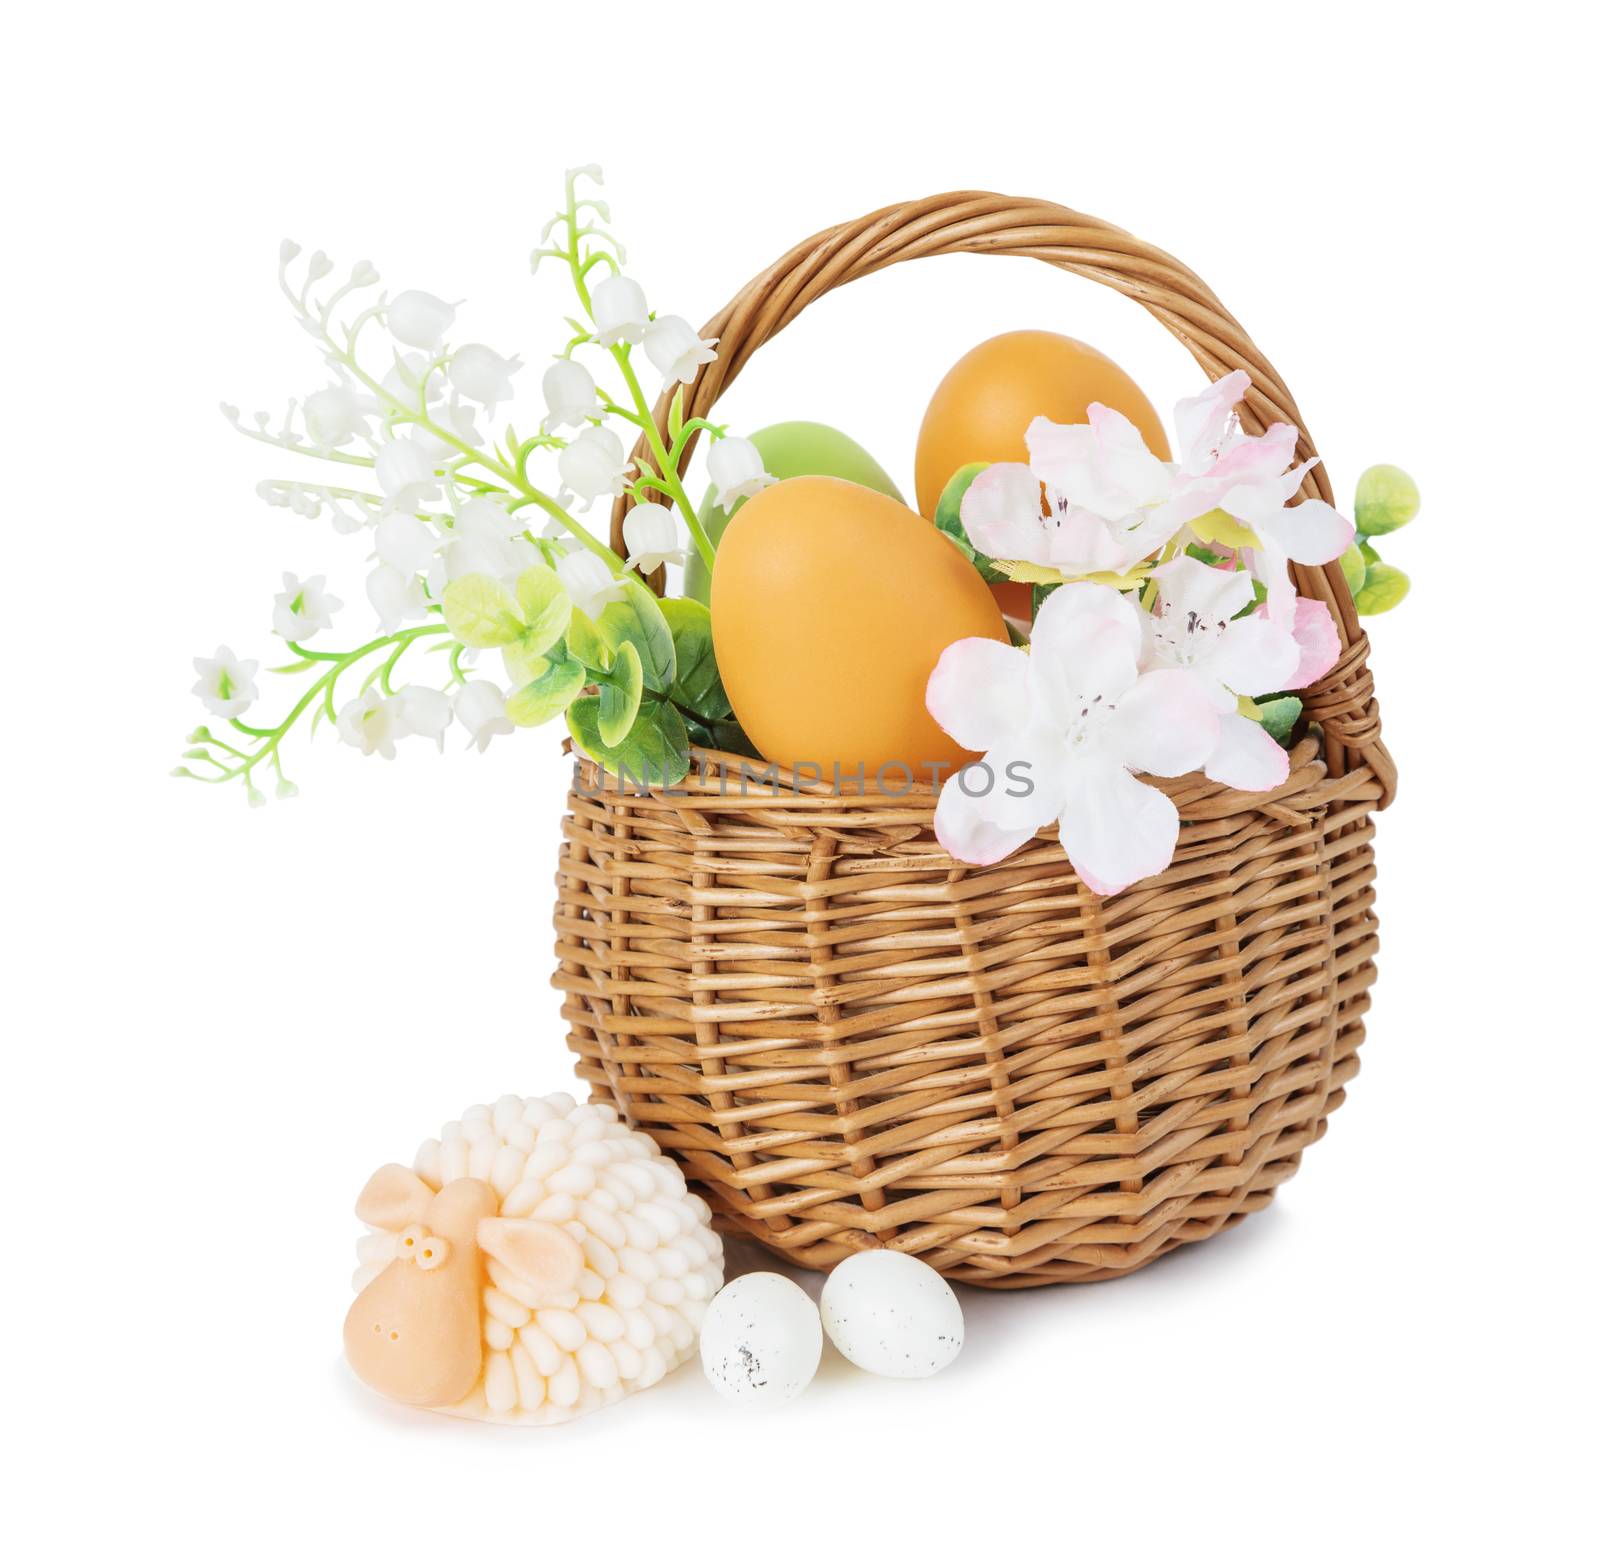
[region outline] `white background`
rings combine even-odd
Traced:
[[[575,1522],[609,1540],[1090,1542],[1578,1541],[1592,1456],[1592,1289],[1573,1259],[1593,1239],[1592,876],[1593,447],[1592,46],[1569,7],[836,5],[31,7],[8,20],[5,146],[7,812],[4,1076],[6,1521],[18,1541],[441,1542],[466,1529],[524,1542]],[[1343,499],[1367,462],[1398,460],[1420,480],[1424,515],[1384,548],[1417,582],[1404,609],[1374,622],[1376,673],[1403,788],[1379,835],[1384,954],[1362,1073],[1329,1135],[1268,1214],[1119,1284],[1001,1296],[967,1291],[968,1350],[934,1383],[895,1385],[830,1360],[803,1400],[759,1421],[718,1404],[694,1366],[612,1411],[559,1431],[502,1431],[393,1410],[358,1389],[338,1355],[360,1182],[469,1102],[572,1085],[548,972],[562,761],[555,729],[440,758],[416,740],[389,766],[323,739],[291,751],[302,798],[268,808],[164,777],[198,717],[188,661],[222,641],[270,661],[269,604],[281,570],[326,571],[360,629],[365,545],[256,502],[254,480],[284,468],[222,424],[216,400],[274,408],[321,377],[272,288],[279,236],[376,262],[388,283],[469,298],[461,331],[536,362],[562,341],[560,275],[528,279],[526,255],[571,163],[594,159],[653,304],[700,318],[801,235],[895,199],[962,186],[1046,196],[1110,219],[1175,252],[1214,285],[1293,386]],[[1041,266],[966,259],[907,266],[830,297],[764,353],[723,403],[735,428],[816,416],[863,439],[909,490],[914,431],[933,383],[970,344],[1012,326],[1058,327],[1105,348],[1165,407],[1200,381],[1185,352],[1131,302]]]

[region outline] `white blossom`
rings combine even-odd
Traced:
[[[443,433],[468,446],[475,447],[483,444],[484,437],[477,428],[476,411],[471,405],[453,399],[448,403],[430,407],[429,417]],[[420,424],[411,431],[412,437],[426,455],[440,463],[459,453],[460,448]]]
[[[592,375],[581,363],[570,359],[558,359],[545,371],[542,382],[542,389],[548,411],[542,425],[544,432],[566,428],[578,428],[599,412],[596,388]]]
[[[598,556],[585,549],[557,558],[555,565],[556,574],[571,598],[574,607],[594,618],[608,602],[620,599],[624,595],[623,584]]]
[[[382,379],[381,387],[388,396],[414,410],[436,401],[443,395],[444,385],[439,373],[429,371],[433,361],[426,355],[419,352],[396,353],[394,364]]]
[[[321,575],[311,576],[302,582],[293,572],[283,572],[284,590],[275,597],[273,628],[283,639],[296,642],[306,640],[331,624],[332,614],[344,607],[341,599],[325,593],[326,577]]]
[[[397,704],[401,735],[415,735],[434,740],[442,752],[445,732],[453,719],[453,709],[449,697],[441,690],[417,684],[408,684],[394,696]]]
[[[212,714],[229,720],[243,713],[259,696],[253,680],[259,664],[256,660],[239,660],[227,646],[219,646],[212,658],[194,658],[193,664],[199,676],[192,691]]]
[[[441,540],[430,522],[420,517],[396,512],[385,517],[374,527],[375,557],[405,575],[415,574],[427,568]]]
[[[626,462],[623,445],[619,437],[606,426],[590,426],[558,454],[558,470],[563,489],[583,501],[585,510],[597,497],[622,495],[631,463]]]
[[[486,679],[472,679],[459,689],[454,698],[454,715],[480,753],[486,750],[493,737],[512,733],[515,727],[507,715],[504,694],[498,685]]]
[[[449,381],[463,396],[492,410],[498,403],[512,397],[511,377],[521,366],[521,362],[515,358],[506,359],[484,344],[467,344],[452,354],[448,368]]]
[[[307,432],[313,442],[322,448],[338,448],[366,430],[367,422],[360,402],[354,392],[344,386],[334,385],[309,394],[301,408]]]
[[[681,316],[670,315],[652,320],[645,328],[644,346],[647,357],[663,376],[668,387],[676,383],[692,384],[701,366],[714,360],[716,339],[702,339],[688,321]]]
[[[527,528],[500,503],[484,496],[466,502],[457,514],[449,537],[429,574],[430,589],[437,597],[448,582],[470,573],[486,574],[503,581],[511,581],[539,558],[537,549],[523,538]]]
[[[707,474],[718,491],[716,503],[725,511],[730,511],[735,503],[756,493],[762,488],[777,481],[764,467],[759,450],[749,439],[725,436],[713,442],[707,457]]]
[[[619,343],[638,344],[644,339],[648,320],[648,310],[643,289],[638,283],[625,275],[613,274],[595,287],[591,297],[591,311],[595,328],[594,341],[606,348]]]
[[[415,441],[407,438],[397,438],[386,443],[379,451],[375,460],[375,472],[390,510],[404,514],[415,512],[421,501],[438,497],[441,484],[433,461]]]
[[[636,504],[625,516],[623,526],[624,542],[629,555],[628,566],[645,575],[653,574],[664,563],[682,563],[686,556],[680,543],[676,519],[669,508],[651,502]]]
[[[366,582],[367,595],[385,633],[392,633],[408,620],[425,616],[427,609],[422,583],[416,574],[404,572],[386,563],[380,562],[369,575]]]
[[[375,684],[342,708],[337,717],[336,726],[342,740],[349,745],[356,747],[367,757],[375,753],[390,761],[395,757],[395,738],[405,734],[400,705],[395,697],[384,697]]]
[[[456,307],[427,292],[407,289],[389,303],[386,318],[390,333],[402,343],[425,351],[436,352],[442,344],[445,334],[455,321]]]

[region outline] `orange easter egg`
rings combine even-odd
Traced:
[[[823,784],[833,781],[835,764],[847,782],[861,770],[898,788],[908,776],[928,780],[939,765],[945,774],[983,749],[963,749],[942,731],[924,706],[927,679],[947,645],[971,635],[1006,641],[1007,629],[987,585],[951,542],[904,504],[872,490],[830,477],[792,478],[764,489],[738,510],[717,551],[711,594],[713,640],[722,681],[741,726],[764,757],[787,767],[816,765]]]
[[[915,465],[916,496],[921,514],[932,522],[944,486],[961,467],[972,462],[1027,461],[1024,435],[1031,420],[1040,415],[1056,423],[1086,423],[1089,404],[1100,402],[1126,415],[1142,434],[1149,449],[1164,460],[1170,455],[1168,443],[1156,410],[1131,378],[1108,357],[1078,340],[1048,331],[1024,330],[993,337],[965,354],[946,374],[928,405],[918,438]],[[1028,618],[1027,588],[1007,584],[996,588],[1007,614]]]

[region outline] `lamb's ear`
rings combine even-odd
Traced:
[[[582,1250],[572,1236],[549,1222],[488,1217],[479,1222],[476,1241],[483,1251],[498,1260],[517,1277],[528,1281],[538,1288],[558,1292],[568,1290],[576,1283],[583,1266]]]
[[[358,1219],[369,1226],[395,1230],[421,1218],[434,1197],[434,1191],[411,1169],[397,1163],[389,1163],[377,1169],[368,1180],[356,1202],[355,1211]]]

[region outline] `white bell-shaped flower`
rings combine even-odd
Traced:
[[[448,368],[449,381],[462,395],[492,410],[499,403],[512,397],[511,377],[521,366],[520,359],[503,357],[484,344],[468,344],[453,353]]]
[[[337,717],[336,726],[342,742],[358,748],[365,757],[376,753],[389,761],[395,757],[395,739],[405,734],[401,706],[397,697],[384,697],[375,684],[343,707]]]
[[[335,384],[308,395],[302,406],[303,417],[308,435],[315,444],[323,448],[335,448],[341,446],[366,429],[367,422],[360,401],[350,389]]]
[[[687,385],[693,382],[701,366],[714,360],[716,339],[702,339],[685,318],[675,315],[656,318],[647,324],[644,335],[644,346],[647,357],[662,374],[668,386],[680,382]]]
[[[679,542],[676,519],[668,508],[650,501],[633,506],[626,516],[623,525],[623,536],[629,556],[627,563],[629,568],[637,568],[642,575],[652,575],[664,563],[683,563],[686,556]]]
[[[599,413],[596,385],[589,371],[579,362],[569,359],[558,359],[544,373],[542,386],[547,412],[541,428],[546,432],[567,428],[578,428]]]
[[[193,658],[198,677],[192,691],[212,714],[222,718],[231,718],[242,714],[259,696],[253,680],[259,664],[256,660],[239,660],[227,646],[219,646],[213,658]]]
[[[421,517],[396,512],[384,517],[374,528],[375,554],[379,560],[407,576],[426,569],[440,542],[440,536],[431,523]]]
[[[562,489],[584,502],[584,510],[597,498],[608,496],[615,497],[623,493],[630,464],[625,460],[623,444],[614,432],[603,426],[590,426],[558,454],[558,468]]]
[[[436,497],[440,491],[439,480],[430,456],[411,439],[397,438],[384,445],[379,451],[375,460],[374,471],[391,510],[403,513],[414,512],[422,500]]]
[[[276,595],[273,617],[273,630],[286,641],[303,642],[331,624],[332,614],[343,607],[341,599],[325,593],[326,577],[317,574],[302,582],[292,571],[283,574],[284,590]]]
[[[455,718],[466,731],[480,753],[486,750],[493,736],[511,734],[515,728],[507,714],[504,694],[498,685],[486,679],[472,679],[458,690],[453,701]]]
[[[453,708],[450,698],[441,690],[418,684],[407,684],[395,696],[399,711],[399,735],[415,735],[434,740],[442,752],[445,732],[453,719]]]
[[[556,574],[577,609],[592,617],[596,616],[608,602],[621,599],[624,594],[622,583],[598,556],[585,549],[559,557],[555,564]]]
[[[456,307],[429,293],[418,290],[408,290],[396,296],[388,305],[387,322],[390,333],[404,345],[435,353],[442,344],[446,333],[455,321]]]
[[[619,343],[637,344],[643,340],[648,322],[648,310],[644,291],[637,282],[622,274],[613,274],[595,287],[590,301],[595,330],[594,341],[606,348]]]
[[[752,495],[777,480],[765,470],[759,450],[749,439],[725,436],[713,442],[707,457],[708,476],[718,491],[716,503],[725,511],[730,511],[735,503]]]

